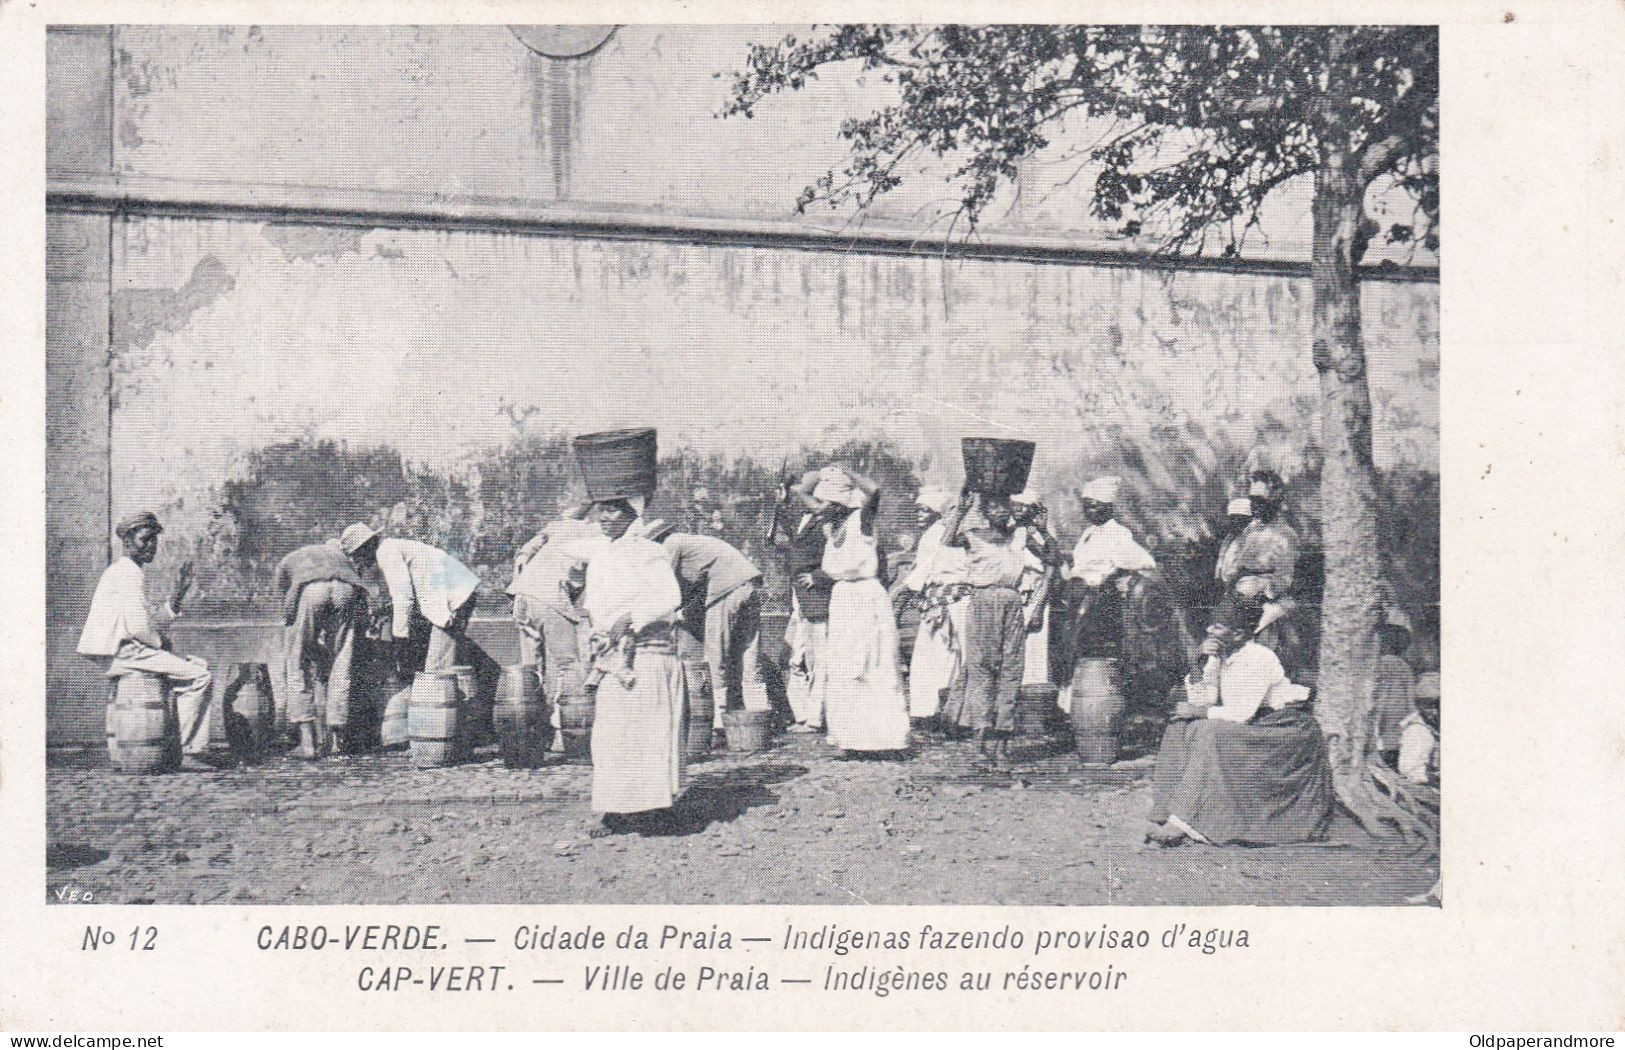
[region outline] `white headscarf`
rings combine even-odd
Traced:
[[[832,503],[852,509],[862,508],[868,502],[868,497],[844,470],[834,465],[823,468],[819,479],[812,492],[813,497],[823,502]]]

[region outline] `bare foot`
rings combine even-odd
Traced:
[[[1178,846],[1186,840],[1185,832],[1166,824],[1156,826],[1147,832],[1146,838],[1149,842],[1165,848]]]

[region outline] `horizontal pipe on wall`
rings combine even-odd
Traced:
[[[140,176],[54,174],[47,183],[47,211],[402,229],[424,229],[618,240],[675,242],[708,245],[1100,267],[1202,271],[1309,278],[1309,262],[1282,258],[1219,258],[1160,255],[1143,245],[988,232],[971,241],[943,242],[905,231],[868,228],[855,232],[780,221],[623,213],[518,199],[451,197],[358,189],[176,180]],[[1438,266],[1383,264],[1361,268],[1365,280],[1437,283]]]

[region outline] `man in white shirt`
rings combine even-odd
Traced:
[[[1123,641],[1123,601],[1131,574],[1156,569],[1155,559],[1134,538],[1131,532],[1115,519],[1115,503],[1121,484],[1120,478],[1109,476],[1090,481],[1082,491],[1084,516],[1089,521],[1073,551],[1068,577],[1075,582],[1068,588],[1075,615],[1076,634],[1070,645],[1073,657],[1117,657]]]
[[[162,527],[155,515],[144,511],[121,520],[114,530],[124,547],[125,555],[108,566],[99,579],[77,649],[80,654],[106,662],[107,676],[115,678],[135,671],[164,677],[171,685],[176,701],[183,753],[183,770],[206,771],[214,768],[201,760],[209,745],[208,716],[212,678],[203,659],[173,654],[161,629],[178,618],[182,602],[190,586],[192,570],[189,560],[180,566],[177,581],[168,603],[160,609],[149,604],[144,591],[144,569],[155,559]]]
[[[418,541],[381,536],[363,523],[347,526],[340,538],[340,546],[358,569],[377,568],[386,583],[392,606],[392,631],[397,669],[404,673],[410,669],[408,655],[414,613],[430,625],[431,633],[423,670],[437,670],[457,665],[457,654],[473,612],[480,579],[474,572],[444,551]]]
[[[1108,476],[1091,480],[1082,491],[1083,511],[1090,524],[1084,530],[1073,552],[1071,576],[1091,588],[1099,588],[1121,573],[1153,570],[1157,567],[1154,557],[1136,541],[1130,530],[1115,519],[1115,503],[1121,484],[1121,478]]]

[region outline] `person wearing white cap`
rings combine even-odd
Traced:
[[[1244,599],[1264,599],[1264,612],[1258,628],[1260,639],[1291,665],[1298,665],[1298,634],[1289,615],[1297,605],[1291,594],[1299,552],[1299,541],[1295,530],[1283,520],[1283,481],[1273,472],[1261,470],[1251,474],[1248,491],[1253,519],[1238,537],[1224,583],[1231,591]]]
[[[919,541],[914,565],[901,584],[901,592],[913,595],[921,608],[920,629],[910,658],[908,692],[910,717],[925,720],[936,715],[959,669],[969,588],[965,581],[965,550],[944,545],[945,523],[942,516],[954,505],[954,494],[942,487],[923,488],[916,497],[917,519],[924,530]]]
[[[1325,735],[1307,706],[1311,691],[1290,681],[1275,654],[1253,640],[1261,610],[1258,603],[1230,595],[1215,610],[1195,668],[1184,682],[1188,700],[1176,704],[1164,733],[1153,774],[1149,840],[1165,847],[1185,843],[1274,845],[1322,838],[1331,822],[1335,800]]]
[[[365,524],[354,523],[340,535],[340,547],[359,570],[376,567],[383,578],[391,600],[395,663],[398,671],[437,670],[457,665],[457,653],[472,615],[480,577],[447,552],[419,541],[382,536]],[[421,668],[415,668],[412,641],[414,624],[420,620],[430,625],[429,645]]]
[[[1272,601],[1285,597],[1292,589],[1299,545],[1296,531],[1281,518],[1283,503],[1279,479],[1267,472],[1258,472],[1250,482],[1248,491],[1252,519],[1240,535],[1224,575],[1225,583],[1244,598],[1262,597]]]
[[[1441,694],[1440,675],[1436,672],[1427,672],[1418,676],[1415,687],[1415,710],[1407,717],[1402,725],[1397,762],[1398,772],[1412,783],[1438,785],[1439,777],[1439,742]]]
[[[1085,518],[1088,522],[1072,554],[1071,576],[1091,588],[1099,588],[1122,573],[1154,570],[1157,566],[1154,557],[1138,543],[1129,529],[1115,519],[1115,505],[1122,481],[1113,475],[1091,480],[1081,492]]]
[[[208,719],[212,678],[203,659],[174,654],[162,629],[178,618],[193,575],[191,561],[182,562],[168,602],[160,607],[149,602],[145,593],[145,567],[156,559],[162,527],[155,515],[147,510],[124,518],[114,528],[125,554],[110,564],[99,578],[76,651],[104,663],[109,679],[136,672],[166,678],[173,687],[182,743],[182,768],[189,771],[207,771],[213,768],[202,760],[209,743]]]

